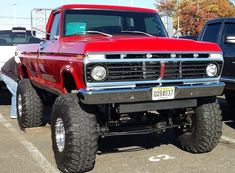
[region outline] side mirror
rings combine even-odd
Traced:
[[[45,40],[47,36],[46,27],[47,21],[49,17],[50,13],[53,10],[51,9],[42,9],[36,8],[38,9],[33,9],[31,12],[31,32],[32,36],[38,38],[42,40]]]
[[[231,44],[235,44],[235,35],[225,35],[224,42],[224,43]]]

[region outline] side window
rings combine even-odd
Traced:
[[[202,41],[205,41],[217,43],[218,38],[221,26],[221,23],[214,23],[216,24],[211,24],[207,26],[203,36]]]
[[[161,19],[156,16],[154,17],[156,18],[151,17],[145,18],[145,24],[146,32],[150,34],[164,37],[165,35],[165,34],[164,30],[162,26],[163,26],[161,22]]]
[[[224,26],[224,28],[222,36],[223,36],[221,44],[223,48],[226,48],[226,52],[232,52],[230,53],[234,55],[234,52],[235,44],[227,44],[224,42],[226,34],[227,35],[235,35],[235,23],[225,23]]]
[[[224,27],[223,36],[228,35],[235,35],[235,23],[225,23]]]
[[[53,40],[55,38],[52,36],[58,36],[59,34],[59,27],[60,13],[57,13],[54,17],[53,22],[51,28],[50,35],[51,33],[50,38],[50,40]]]
[[[12,46],[13,45],[12,42],[12,32],[8,30],[2,30],[4,31],[0,31],[0,46]]]

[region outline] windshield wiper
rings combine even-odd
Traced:
[[[86,33],[95,34],[100,34],[105,36],[112,37],[112,36],[113,35],[102,32],[93,30],[90,30],[86,31]]]
[[[151,37],[155,37],[154,36],[145,32],[139,31],[120,31],[123,33],[128,33],[141,34],[146,35]]]

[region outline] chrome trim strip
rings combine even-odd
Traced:
[[[87,83],[87,89],[90,90],[97,90],[111,88],[115,88],[113,87],[120,88],[132,88],[133,86],[133,84],[156,84],[156,86],[161,86],[163,82],[164,83],[178,83],[176,82],[182,83],[186,85],[201,84],[207,84],[217,82],[219,81],[219,77],[217,78],[208,78],[192,79],[174,80],[162,80],[162,79],[147,81],[139,81],[121,82],[109,82],[91,83]]]
[[[222,54],[224,53],[216,51],[204,52],[200,51],[196,52],[188,51],[128,51],[130,52],[122,51],[113,51],[111,52],[87,52],[85,55],[85,62],[86,64],[90,62],[101,62],[105,60],[106,63],[106,61],[109,62],[134,62],[142,60],[147,61],[173,61],[196,61],[199,59],[203,61],[210,60],[214,60],[223,61],[223,58],[209,58],[211,57],[203,58],[170,58],[172,57],[166,58],[161,58],[163,59],[157,58],[147,58],[129,59],[111,59],[93,60],[89,59],[89,55],[93,55],[102,54],[106,55],[121,54],[196,54],[215,54],[215,53],[224,55]]]
[[[145,58],[139,59],[141,58],[135,59],[89,59],[87,56],[84,62],[85,64],[92,63],[99,63],[103,62],[104,63],[121,62],[162,62],[160,61],[167,62],[179,62],[177,61],[185,62],[189,61],[193,62],[198,61],[207,61],[214,62],[219,61],[223,62],[223,59],[217,58],[150,58],[152,59]]]
[[[99,86],[92,88],[94,87],[88,88],[86,89],[89,90],[95,90],[93,89],[98,90],[113,89],[118,89],[116,88],[123,89],[130,88],[128,89],[133,88],[137,87],[136,86],[134,83],[134,85],[123,85],[117,86],[119,85],[111,86]]]

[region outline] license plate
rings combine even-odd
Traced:
[[[152,100],[161,100],[174,99],[175,93],[175,87],[156,87],[152,89]]]

